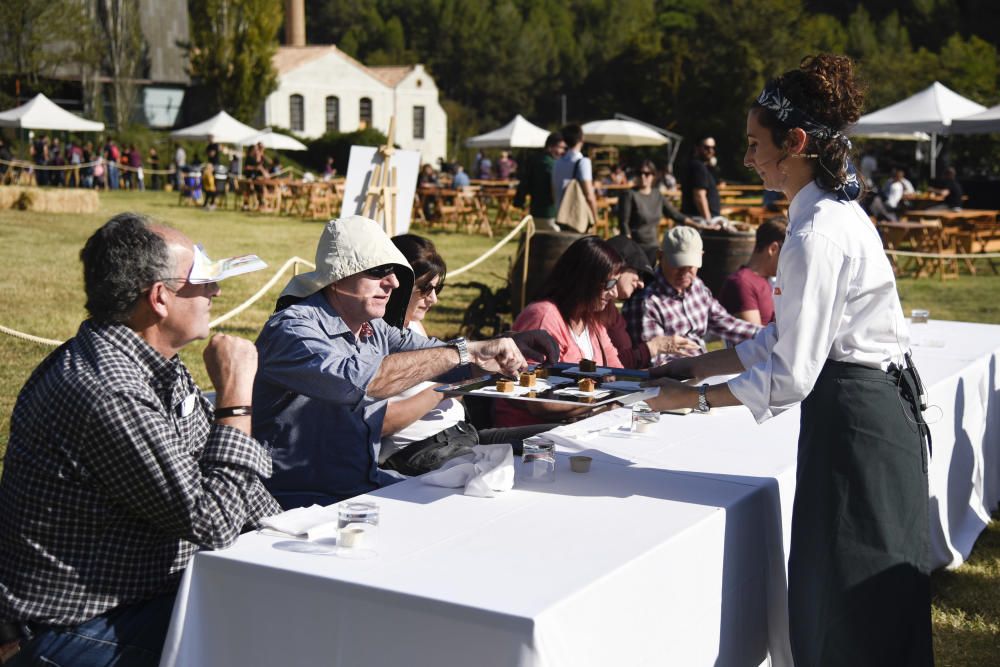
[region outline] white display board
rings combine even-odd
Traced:
[[[373,217],[370,206],[366,211],[365,202],[365,194],[368,190],[375,167],[383,161],[376,147],[364,146],[352,146],[349,161],[341,213],[341,217],[355,214]],[[386,228],[387,234],[406,234],[409,228],[420,163],[420,152],[395,149],[390,160],[390,168],[395,168],[396,178],[396,224],[394,230]]]

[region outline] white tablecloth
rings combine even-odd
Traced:
[[[725,408],[708,415],[665,416],[652,436],[621,437],[609,430],[562,448],[592,452],[596,460],[589,475],[572,474],[563,455],[553,485],[517,483],[514,490],[492,499],[473,498],[411,480],[372,494],[383,510],[379,555],[370,561],[281,551],[282,539],[249,533],[228,550],[197,554],[181,587],[162,665],[532,665],[758,665],[770,655],[773,665],[788,665],[785,569],[794,483],[798,412],[792,410],[758,427],[743,408]],[[997,368],[1000,326],[936,322],[914,326],[916,362],[942,414],[932,427],[935,443],[930,477],[934,555],[938,565],[955,565],[966,556],[1000,496],[1000,372]],[[629,419],[627,410],[595,417],[590,423]]]

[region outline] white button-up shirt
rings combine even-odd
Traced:
[[[813,181],[797,193],[790,205],[787,237],[781,251],[774,294],[775,320],[754,338],[737,345],[736,351],[746,371],[728,383],[730,389],[760,423],[802,401],[811,391],[827,359],[886,369],[891,361],[900,363],[909,343],[909,333],[898,298],[894,275],[875,227],[856,202],[839,201],[834,194],[820,189]]]

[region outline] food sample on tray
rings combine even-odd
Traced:
[[[526,387],[534,387],[536,384],[536,372],[525,371],[520,373],[519,382],[521,386]]]
[[[496,381],[496,387],[497,391],[504,393],[514,393],[514,381],[510,379],[501,378]]]
[[[597,366],[595,361],[587,359],[581,359],[578,366],[581,372],[585,372],[592,373],[597,371]]]
[[[537,366],[533,371],[537,378],[544,379],[549,377],[549,369],[541,366]]]
[[[578,390],[585,392],[591,392],[595,391],[597,385],[594,379],[588,378],[583,378],[578,381]]]

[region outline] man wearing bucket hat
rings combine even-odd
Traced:
[[[517,345],[542,347],[541,357],[558,360],[552,341],[533,331],[515,343],[510,337],[481,341],[427,339],[401,327],[414,282],[413,270],[379,225],[371,220],[357,215],[330,221],[324,229],[316,253],[316,270],[293,278],[279,297],[277,310],[266,323],[257,341],[261,364],[254,386],[254,434],[271,448],[274,473],[267,486],[286,509],[318,503],[328,504],[372,490],[398,480],[378,467],[375,448],[380,442],[386,399],[425,381],[441,376],[460,366],[474,365],[486,371],[513,375],[527,366]]]
[[[659,270],[654,281],[632,297],[624,306],[623,313],[632,340],[650,341],[659,336],[680,336],[693,342],[698,347],[692,351],[689,346],[657,355],[653,358],[653,365],[658,365],[677,357],[706,352],[705,342],[707,335],[717,336],[734,345],[754,336],[761,327],[739,319],[729,314],[697,276],[697,271],[702,265],[703,246],[700,233],[692,227],[681,226],[670,229],[664,236],[659,256]]]
[[[168,626],[177,584],[191,556],[201,547],[222,548],[232,543],[243,529],[281,510],[259,481],[272,470],[267,450],[250,436],[249,406],[257,353],[250,341],[221,334],[213,337],[204,353],[205,367],[216,388],[218,410],[204,397],[176,353],[187,344],[208,335],[211,300],[219,294],[219,279],[265,266],[253,255],[210,263],[203,251],[177,230],[151,225],[141,215],[123,212],[93,233],[81,252],[89,317],[74,336],[43,361],[22,389],[13,412],[0,493],[0,662],[23,644],[14,664],[157,664]]]

